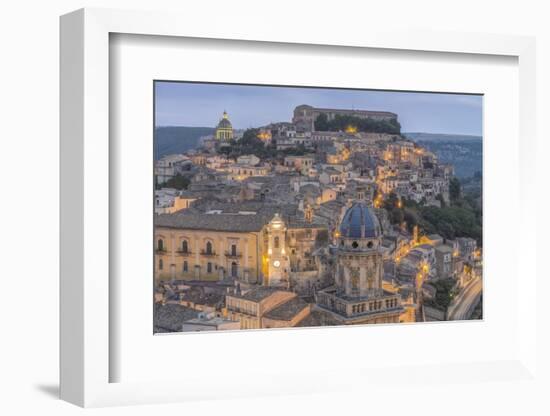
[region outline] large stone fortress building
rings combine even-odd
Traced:
[[[292,121],[298,131],[311,132],[315,130],[314,125],[316,119],[322,113],[327,115],[328,121],[333,119],[338,115],[359,117],[357,118],[371,119],[380,121],[387,120],[397,120],[397,114],[389,112],[381,111],[358,110],[350,109],[341,109],[317,108],[307,105],[300,105],[295,108]]]
[[[335,285],[318,292],[316,297],[319,307],[331,312],[340,323],[347,324],[397,323],[403,310],[399,295],[384,290],[382,285],[383,263],[381,245],[382,233],[379,222],[372,209],[363,202],[355,202],[345,213],[341,221],[339,228]]]

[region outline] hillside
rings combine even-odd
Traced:
[[[472,141],[474,142],[483,140],[481,136],[471,135],[445,134],[430,133],[414,132],[401,133],[408,138],[414,141],[419,141],[428,142],[432,141],[463,142],[467,142]]]
[[[454,165],[455,169],[455,175],[460,178],[472,177],[477,172],[482,172],[482,136],[476,136],[459,135],[441,134],[418,133],[404,133],[403,135],[436,154],[442,163],[448,163]]]
[[[166,127],[157,127],[155,130],[155,158],[157,159],[168,154],[182,153],[188,150],[198,147],[199,143],[201,137],[213,134],[214,130],[213,128],[205,127],[194,127],[172,126],[168,126]]]

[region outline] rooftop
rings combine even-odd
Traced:
[[[233,297],[256,302],[260,302],[275,293],[279,291],[285,291],[277,288],[261,286],[253,289],[241,295],[233,294],[235,295],[229,295]]]
[[[186,213],[187,209],[171,214],[162,214],[155,217],[155,226],[158,227],[195,230],[204,230],[234,232],[259,232],[269,220],[265,215],[232,214],[224,214]]]
[[[270,319],[290,321],[293,318],[300,312],[309,305],[302,299],[298,297],[294,297],[294,298],[274,308],[265,314],[264,315],[265,317]]]
[[[157,302],[154,306],[154,332],[177,332],[181,331],[183,322],[198,317],[198,312],[178,304],[170,304],[162,305]]]

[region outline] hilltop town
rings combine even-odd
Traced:
[[[397,114],[383,111],[332,109],[301,105],[296,107],[290,120],[240,131],[234,130],[228,113],[224,112],[213,134],[202,138],[200,147],[181,154],[165,155],[155,163],[155,332],[175,332],[460,320],[481,318],[482,274],[481,199],[468,198],[454,174],[454,166],[440,162],[435,154],[402,135]]]

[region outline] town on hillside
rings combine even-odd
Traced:
[[[222,113],[213,134],[201,138],[199,146],[182,154],[168,154],[155,161],[154,298],[154,333],[201,331],[464,320],[482,318],[482,257],[481,196],[471,196],[455,176],[454,166],[440,162],[437,155],[402,134],[398,114],[382,111],[336,109],[299,105],[288,120],[243,130],[232,129],[231,111]]]

